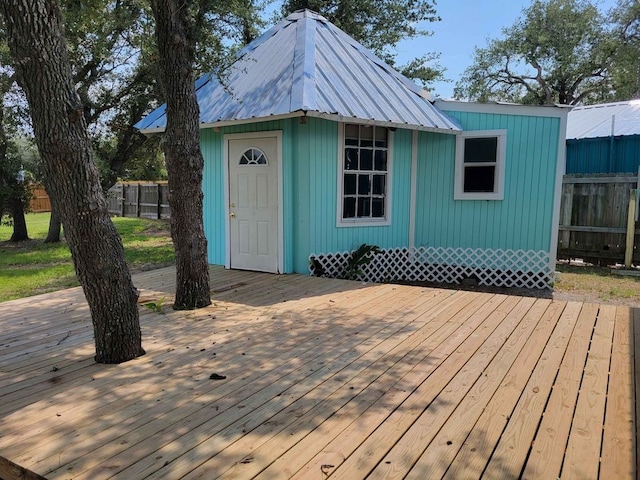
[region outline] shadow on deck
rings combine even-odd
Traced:
[[[93,363],[93,334],[88,309],[79,288],[2,304],[0,328],[0,455],[50,479],[151,478],[451,478],[636,478],[635,345],[640,345],[640,309],[535,298],[397,285],[376,285],[295,275],[273,275],[211,268],[212,306],[195,311],[175,312],[170,309],[175,277],[173,268],[142,273],[133,277],[141,292],[141,303],[165,298],[163,314],[140,307],[146,356],[121,365],[100,365]],[[213,373],[227,378],[213,381]]]

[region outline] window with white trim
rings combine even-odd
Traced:
[[[454,200],[502,200],[504,196],[504,176],[506,153],[506,130],[492,130],[490,131],[475,131],[465,132],[458,136],[456,142],[456,154],[455,177]]]
[[[367,125],[344,124],[344,140],[341,170],[341,193],[339,219],[341,223],[346,224],[355,223],[360,224],[369,222],[379,223],[388,221],[389,199],[389,128]]]

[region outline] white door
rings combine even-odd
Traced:
[[[277,273],[279,264],[278,257],[278,217],[278,136],[229,138],[227,147],[229,179],[229,195],[230,267],[234,269],[243,269]]]

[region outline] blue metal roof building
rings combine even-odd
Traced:
[[[637,173],[640,166],[640,100],[628,101],[586,106],[574,108],[568,115],[567,133],[567,150],[566,173],[570,174],[631,173]]]
[[[239,52],[236,62],[225,73],[221,80],[210,74],[198,80],[197,93],[200,110],[200,121],[203,127],[211,127],[300,116],[320,117],[338,121],[363,121],[393,127],[453,133],[461,131],[459,125],[432,105],[428,93],[394,70],[323,17],[308,10],[293,13]],[[166,120],[164,107],[160,107],[136,125],[143,133],[164,130]]]
[[[239,52],[236,62],[225,71],[222,82],[212,76],[201,77],[196,86],[200,109],[201,145],[205,162],[203,179],[205,232],[209,247],[209,262],[233,268],[282,273],[296,272],[330,276],[350,276],[347,260],[361,244],[377,245],[382,250],[356,277],[368,280],[408,280],[455,283],[472,276],[481,284],[544,288],[553,281],[560,201],[561,176],[564,171],[566,110],[561,108],[431,101],[428,93],[397,72],[321,16],[309,11],[295,12]],[[165,109],[161,106],[136,125],[145,133],[161,132],[165,127]]]

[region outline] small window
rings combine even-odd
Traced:
[[[455,200],[502,200],[504,195],[504,175],[506,148],[506,130],[486,131],[466,132],[457,137],[456,148],[456,167],[454,196]]]
[[[240,158],[239,165],[268,165],[267,159],[264,153],[260,149],[256,148],[250,148],[243,153]]]
[[[342,223],[356,223],[360,224],[368,222],[380,223],[388,220],[389,150],[389,130],[384,127],[365,125],[345,124],[344,129],[344,138],[343,153],[341,161],[341,198],[339,204],[339,217]]]

